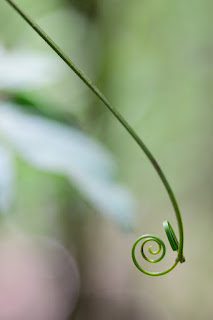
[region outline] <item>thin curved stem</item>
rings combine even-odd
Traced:
[[[141,139],[133,129],[119,112],[108,100],[103,94],[84,73],[80,70],[60,48],[38,25],[11,0],[4,0],[8,3],[16,10],[19,14],[44,40],[64,61],[79,77],[96,95],[106,106],[111,112],[125,128],[143,151],[146,155],[154,167],[163,183],[165,187],[170,199],[173,206],[178,224],[179,230],[179,236],[178,257],[176,263],[171,268],[172,270],[178,261],[183,262],[183,242],[184,238],[183,233],[183,226],[180,212],[177,201],[171,187],[162,170],[157,162],[149,150]]]

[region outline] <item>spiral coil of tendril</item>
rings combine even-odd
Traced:
[[[136,256],[136,248],[138,244],[138,243],[142,241],[141,245],[141,249],[140,251],[142,256],[147,262],[154,263],[160,262],[164,257],[166,253],[166,248],[164,242],[159,238],[153,235],[144,235],[138,238],[134,244],[132,248],[132,258],[134,263],[139,270],[144,273],[148,275],[155,276],[163,275],[169,272],[176,266],[179,261],[184,263],[185,259],[182,255],[182,258],[180,259],[177,258],[174,264],[168,269],[164,271],[155,273],[154,272],[150,272],[142,268],[138,262]],[[173,229],[168,221],[164,221],[163,224],[166,234],[170,244],[173,251],[178,251],[178,247],[179,249],[177,238],[175,234]],[[148,246],[148,250],[151,255],[156,255],[160,254],[160,256],[159,257],[155,259],[151,259],[147,257],[144,251],[145,247],[145,245],[149,242],[153,242],[157,243],[158,247],[158,249],[153,251],[152,246]]]

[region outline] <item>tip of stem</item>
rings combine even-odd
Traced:
[[[184,256],[182,256],[179,261],[181,262],[179,263],[184,263],[186,261]]]

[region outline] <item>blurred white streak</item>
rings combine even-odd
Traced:
[[[1,146],[0,147],[0,211],[1,213],[5,213],[8,209],[10,205],[12,200],[13,190],[13,186],[14,174],[13,165],[11,157],[9,153],[6,149]]]
[[[129,190],[115,181],[115,177],[116,168],[115,161],[109,152],[102,146],[78,130],[69,127],[40,117],[27,114],[20,111],[13,104],[0,104],[0,132],[10,145],[15,148],[24,159],[33,165],[41,169],[66,175],[70,180],[79,190],[97,209],[113,218],[123,227],[127,229],[130,227],[132,218],[135,208],[135,202]]]
[[[0,89],[34,89],[35,87],[39,87],[46,84],[58,81],[58,77],[62,75],[62,71],[57,68],[55,63],[55,59],[43,54],[39,53],[35,53],[34,51],[24,50],[17,49],[13,51],[8,51],[4,50],[4,48],[0,46]]]

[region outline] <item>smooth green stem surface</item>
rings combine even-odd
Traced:
[[[119,112],[108,100],[102,93],[84,73],[80,70],[60,48],[29,16],[20,9],[14,1],[10,0],[4,0],[8,3],[16,10],[19,14],[44,40],[64,61],[81,79],[97,96],[106,106],[126,129],[143,151],[151,162],[158,174],[164,185],[166,189],[173,206],[176,216],[178,224],[179,230],[179,240],[178,255],[177,262],[182,261],[183,257],[183,226],[180,211],[174,194],[162,170],[153,156],[142,140]]]

